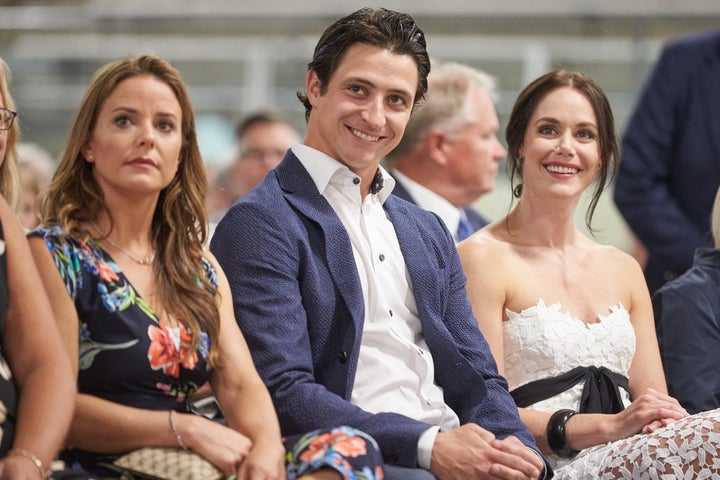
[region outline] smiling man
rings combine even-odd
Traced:
[[[466,296],[464,278],[451,235],[438,217],[391,194],[395,180],[380,166],[380,160],[399,143],[412,112],[425,95],[430,67],[424,35],[410,16],[383,9],[362,9],[335,22],[322,34],[308,68],[304,93],[297,94],[306,107],[307,131],[303,144],[294,144],[280,165],[256,188],[236,203],[218,225],[211,247],[230,280],[237,321],[244,332],[257,367],[273,398],[285,436],[324,426],[347,424],[370,433],[378,442],[387,465],[385,479],[535,478],[548,472],[530,434],[520,420],[504,379],[498,374],[487,345],[478,328]]]

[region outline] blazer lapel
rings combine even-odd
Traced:
[[[292,152],[288,152],[284,160],[276,169],[277,178],[288,202],[315,225],[316,229],[308,228],[309,242],[323,242],[325,256],[333,282],[346,303],[356,325],[361,326],[364,315],[364,305],[362,291],[349,237],[343,225],[328,202],[318,191],[316,186],[308,172]]]
[[[427,237],[425,230],[419,228],[417,221],[408,210],[409,205],[404,203],[391,195],[385,202],[385,208],[394,226],[409,275],[418,312],[428,344],[432,343],[432,331],[438,330],[435,324],[427,321],[436,318],[436,312],[442,311],[442,300],[445,294],[445,285],[439,283],[438,279],[444,278],[444,274],[437,270],[444,268],[443,259],[439,253],[433,247],[432,239]]]

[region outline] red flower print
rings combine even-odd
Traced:
[[[305,451],[303,451],[299,458],[301,461],[310,464],[315,459],[324,457],[329,449],[334,450],[342,455],[349,457],[355,457],[367,454],[365,441],[361,438],[357,437],[350,437],[344,432],[338,432],[334,433],[323,433],[317,436],[310,444]]]
[[[357,437],[347,437],[335,441],[333,448],[339,453],[347,457],[358,457],[367,453],[364,439]]]
[[[151,344],[148,351],[148,357],[151,366],[154,370],[158,370],[162,369],[165,374],[172,377],[178,378],[180,374],[180,364],[187,369],[193,369],[197,362],[197,351],[183,360],[183,356],[187,353],[190,342],[193,339],[183,324],[179,323],[180,332],[180,350],[178,351],[171,337],[170,332],[164,322],[159,322],[159,327],[151,324],[148,328],[148,335],[151,340]]]

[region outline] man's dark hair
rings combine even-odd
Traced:
[[[395,54],[411,56],[416,62],[418,73],[418,83],[414,101],[415,107],[422,100],[427,89],[427,76],[430,71],[430,60],[427,52],[424,33],[416,24],[410,15],[385,9],[363,8],[338,20],[326,29],[317,44],[311,61],[306,68],[315,72],[321,84],[321,94],[325,93],[330,79],[342,60],[345,53],[350,47],[358,43],[366,44],[388,50]],[[305,93],[298,91],[297,96],[306,108],[305,116],[308,121],[312,107]]]

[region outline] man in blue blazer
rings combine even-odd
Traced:
[[[614,194],[615,202],[631,229],[647,249],[648,255],[645,274],[651,294],[666,282],[685,272],[692,265],[695,248],[712,246],[709,222],[714,197],[720,183],[720,31],[686,37],[666,45],[648,79],[624,134],[621,148],[622,156]]]
[[[494,188],[500,161],[505,157],[506,151],[497,137],[499,122],[494,103],[497,96],[495,79],[484,72],[465,65],[453,62],[439,63],[432,63],[432,70],[428,77],[428,90],[424,104],[411,117],[400,144],[386,157],[384,164],[396,180],[394,194],[440,216],[456,241],[461,241],[490,222],[475,210],[471,205]]]
[[[285,436],[325,426],[349,425],[368,432],[377,440],[387,464],[386,479],[535,478],[548,470],[518,412],[474,319],[464,290],[465,280],[451,236],[438,217],[390,194],[394,180],[379,166],[380,160],[400,139],[414,106],[423,98],[430,66],[423,33],[408,15],[381,9],[362,9],[332,24],[322,35],[308,69],[304,94],[297,94],[306,107],[307,133],[303,144],[294,144],[283,160],[264,181],[234,205],[218,225],[210,246],[229,278],[237,320],[246,337],[258,369],[272,395]]]

